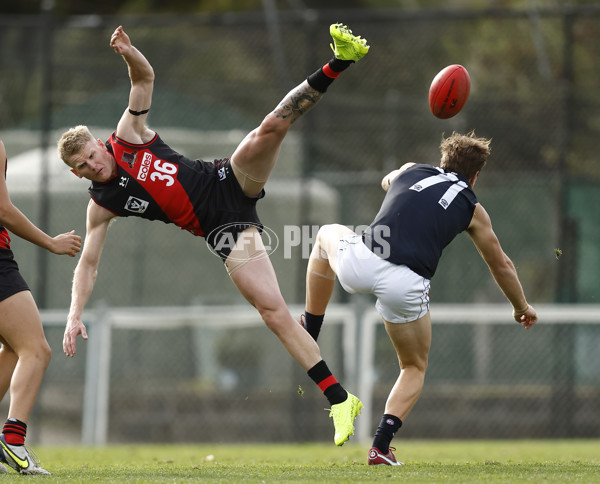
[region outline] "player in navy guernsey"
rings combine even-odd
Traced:
[[[368,465],[399,465],[390,446],[392,439],[417,401],[423,386],[431,340],[431,323],[429,311],[429,288],[443,250],[460,232],[466,231],[486,263],[497,283],[512,305],[514,319],[528,329],[537,322],[537,313],[527,302],[513,263],[503,251],[493,230],[489,216],[474,194],[473,187],[490,153],[490,140],[476,137],[473,131],[466,135],[455,133],[442,140],[440,167],[408,163],[383,178],[382,187],[387,193],[374,220],[361,235],[342,225],[325,225],[319,230],[307,269],[306,311],[302,320],[307,332],[317,339],[337,275],[341,285],[349,293],[371,293],[377,297],[376,308],[384,322],[386,330],[397,352],[401,372],[389,395],[384,412],[368,454]]]
[[[363,240],[369,249],[388,261],[398,265],[405,265],[424,278],[431,279],[435,272],[443,249],[461,232],[467,229],[473,216],[477,200],[468,179],[463,175],[429,165],[419,164],[412,167],[396,179],[389,189],[379,212],[373,221],[363,234]]]
[[[49,474],[25,446],[27,426],[43,377],[51,357],[51,351],[45,336],[37,306],[27,284],[21,275],[10,246],[11,240],[8,230],[22,238],[54,253],[74,257],[81,247],[81,237],[71,232],[51,237],[34,225],[11,201],[5,180],[8,162],[4,145],[0,140],[0,226],[0,401],[10,389],[10,404],[8,415],[0,436],[0,473],[8,472],[3,463],[7,464],[21,474]]]
[[[93,137],[86,126],[77,126],[64,133],[58,144],[59,155],[76,176],[91,180],[84,247],[74,275],[71,304],[63,341],[64,353],[71,357],[75,355],[77,335],[88,338],[81,318],[83,309],[91,294],[110,221],[117,216],[135,216],[177,225],[197,236],[204,236],[215,252],[220,255],[233,282],[250,303],[257,308],[268,328],[272,330],[295,360],[304,368],[329,400],[335,429],[334,443],[341,445],[354,433],[354,420],[362,406],[360,400],[345,390],[333,376],[322,359],[318,345],[293,319],[282,297],[272,266],[260,237],[261,224],[256,211],[256,202],[264,196],[263,188],[276,162],[282,142],[291,125],[320,100],[330,84],[349,66],[363,57],[370,50],[365,40],[353,34],[346,26],[335,24],[330,27],[334,58],[289,92],[257,128],[248,134],[230,157],[210,162],[189,159],[172,150],[146,123],[154,86],[154,72],[149,62],[133,45],[121,26],[111,35],[110,46],[126,61],[131,82],[129,102],[114,132],[106,143]]]

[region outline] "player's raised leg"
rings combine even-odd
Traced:
[[[325,65],[288,93],[272,112],[267,115],[258,128],[249,133],[237,148],[231,157],[233,171],[241,186],[247,196],[257,196],[264,186],[277,160],[282,142],[290,127],[297,119],[315,106],[322,97],[331,83],[350,65],[364,56],[369,50],[366,40],[354,35],[350,29],[340,24],[335,24],[330,27],[330,33],[334,42],[331,46],[335,56]]]
[[[323,323],[326,309],[333,292],[337,270],[337,253],[340,240],[355,233],[347,227],[337,224],[323,225],[319,230],[308,262],[306,278],[306,295],[305,312],[301,318],[301,324],[316,341]]]

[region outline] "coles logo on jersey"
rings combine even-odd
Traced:
[[[152,154],[147,152],[143,156],[140,167],[137,177],[138,180],[145,181],[147,178],[150,170],[152,159]]]
[[[144,213],[149,206],[149,202],[132,196],[130,196],[125,205],[125,209],[132,212],[137,213]]]

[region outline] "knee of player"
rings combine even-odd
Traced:
[[[402,371],[411,371],[420,374],[424,377],[428,366],[428,359],[426,355],[421,357],[414,358],[408,361],[402,360],[401,367]]]
[[[285,305],[282,307],[278,305],[261,306],[257,305],[256,307],[267,327],[276,334],[280,334],[286,327],[291,317]]]
[[[276,137],[283,138],[287,132],[291,124],[288,119],[277,115],[273,112],[265,117],[262,122],[260,126],[258,131],[261,136],[271,136]]]
[[[18,350],[17,353],[20,361],[27,361],[32,364],[46,368],[51,360],[51,354],[52,352],[50,347],[45,339],[40,343],[32,343],[23,348]]]
[[[327,240],[328,234],[333,226],[332,224],[325,224],[327,225],[322,225],[318,230],[316,237],[316,239],[317,243],[321,244]]]
[[[335,224],[326,224],[321,226],[318,231],[317,237],[322,239],[324,238],[331,237],[339,239],[341,235],[348,235],[353,232],[350,229],[343,225],[334,223]]]
[[[328,242],[333,240],[337,241],[341,239],[340,232],[337,228],[341,226],[338,224],[327,224],[320,227],[317,233],[316,240],[318,244],[322,247],[326,247]]]
[[[38,358],[42,364],[46,367],[49,365],[51,359],[52,353],[52,352],[51,348],[46,340],[44,340],[44,341],[40,346],[37,353],[38,354]]]

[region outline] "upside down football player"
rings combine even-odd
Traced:
[[[112,34],[110,45],[127,63],[131,84],[129,102],[114,132],[106,142],[94,138],[86,126],[77,126],[64,133],[58,143],[59,155],[76,176],[91,180],[83,252],[74,274],[71,303],[62,347],[67,356],[75,356],[77,335],[88,338],[81,314],[92,292],[110,221],[117,216],[134,216],[171,223],[198,236],[203,236],[223,260],[230,277],[240,292],[257,309],[265,323],[324,393],[330,404],[335,428],[334,442],[340,446],[354,433],[354,420],[363,406],[359,399],[345,390],[336,380],[321,357],[319,347],[291,315],[280,292],[274,271],[258,233],[261,227],[255,205],[264,195],[263,187],[276,163],[281,145],[287,132],[293,123],[317,104],[331,83],[349,66],[363,57],[370,50],[365,40],[353,34],[346,26],[335,24],[330,27],[334,58],[289,92],[257,128],[248,134],[230,157],[210,162],[188,159],[175,152],[146,123],[154,88],[154,72],[149,62],[133,44],[121,26]]]

